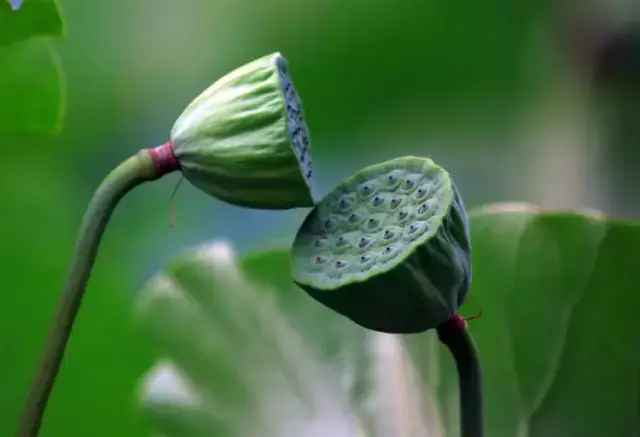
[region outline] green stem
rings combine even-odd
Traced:
[[[20,437],[37,437],[40,428],[47,402],[63,359],[67,343],[71,333],[99,247],[100,242],[112,213],[119,202],[131,189],[145,182],[155,180],[178,167],[168,168],[157,160],[159,150],[171,151],[170,143],[155,149],[145,149],[122,163],[106,177],[95,192],[87,209],[77,238],[73,260],[48,333],[43,354],[39,363],[36,374],[29,391],[16,435]]]
[[[438,327],[437,330],[440,341],[448,347],[456,363],[459,381],[461,428],[461,437],[483,437],[483,409],[482,376],[478,353],[472,337],[468,330],[466,321],[456,314]]]

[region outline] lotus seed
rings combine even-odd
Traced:
[[[398,214],[398,219],[402,221],[403,220],[407,218],[408,214],[409,213],[405,210],[400,210]]]
[[[395,235],[393,231],[389,230],[385,230],[384,234],[384,238],[388,240],[389,239],[393,238],[394,234]]]
[[[316,256],[314,261],[315,261],[316,264],[322,264],[326,262],[326,258],[322,256],[318,255],[320,256]]]
[[[350,203],[344,198],[340,200],[339,204],[339,208],[343,210],[347,209],[350,205]]]
[[[371,229],[375,229],[378,225],[378,223],[376,219],[370,218],[367,223],[368,228],[371,230]]]
[[[333,220],[331,219],[327,219],[325,222],[325,228],[328,230],[330,230],[335,227],[335,224]]]
[[[409,228],[409,232],[412,233],[414,233],[416,230],[417,232],[418,226],[414,223],[412,223]]]
[[[425,188],[421,187],[417,190],[415,198],[419,199],[423,198],[427,193],[427,191]]]
[[[404,185],[406,189],[411,189],[412,187],[413,189],[414,183],[412,180],[408,179],[406,179],[404,183]]]
[[[358,245],[360,248],[364,248],[365,247],[370,243],[370,239],[366,238],[367,237],[364,237],[360,238]]]
[[[346,263],[342,261],[339,260],[335,262],[336,269],[337,268],[342,268],[346,266]]]
[[[390,204],[392,208],[393,209],[397,208],[400,204],[401,203],[401,199],[399,198],[393,198],[390,203]]]
[[[425,203],[421,205],[418,211],[419,214],[421,214],[425,213],[428,209],[428,205],[429,204]]]
[[[373,190],[372,189],[370,185],[364,185],[361,191],[364,196],[367,196],[371,194]]]
[[[315,241],[314,246],[318,248],[324,247],[326,241],[327,240],[322,238]]]
[[[377,196],[376,196],[372,202],[374,207],[381,206],[379,205],[383,204],[383,199],[381,197]]]
[[[340,236],[337,240],[336,244],[339,246],[343,246],[346,245],[347,241],[343,236]]]
[[[348,220],[350,223],[354,223],[358,222],[360,218],[359,218],[358,214],[354,213],[353,213],[349,215]]]

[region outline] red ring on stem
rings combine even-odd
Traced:
[[[180,165],[174,154],[172,141],[168,141],[168,142],[160,146],[148,149],[156,168],[156,176],[159,177],[171,172],[176,171],[180,169]]]

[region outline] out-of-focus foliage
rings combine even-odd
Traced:
[[[565,52],[573,18],[609,20],[613,9],[633,21],[636,0],[626,0],[631,12],[624,13],[625,0],[584,2],[488,0],[480,4],[440,1],[388,0],[377,2],[358,0],[246,0],[230,1],[120,0],[98,1],[58,0],[70,31],[62,43],[42,35],[15,44],[34,44],[23,60],[44,60],[37,70],[52,71],[48,58],[37,57],[39,48],[54,44],[64,66],[67,88],[64,130],[57,136],[0,132],[3,168],[0,174],[0,268],[3,275],[0,297],[0,344],[8,351],[0,366],[0,437],[12,434],[73,249],[75,233],[94,188],[111,169],[139,149],[166,142],[172,124],[187,103],[218,78],[246,61],[279,50],[289,59],[292,76],[304,102],[311,133],[312,152],[320,186],[325,191],[356,168],[403,154],[431,157],[452,172],[469,206],[491,201],[519,199],[555,206],[591,206],[612,212],[616,205],[636,212],[633,160],[622,154],[615,162],[627,162],[627,172],[606,159],[610,140],[583,131],[600,123],[587,68],[577,68]],[[170,176],[131,193],[119,207],[107,231],[45,422],[41,437],[86,435],[96,437],[147,435],[134,415],[130,395],[139,375],[153,363],[146,344],[128,329],[132,292],[181,248],[214,238],[229,238],[242,252],[280,236],[290,241],[306,212],[274,213],[248,211],[221,204],[183,183],[175,201],[176,227],[169,230],[169,196],[178,176]],[[612,102],[613,121],[602,126],[618,143],[637,144],[634,113]],[[44,7],[46,0],[25,0],[17,13]],[[0,124],[15,116],[0,98]],[[624,183],[626,191],[608,183],[612,175]],[[623,120],[615,114],[627,114],[624,129],[610,128]],[[574,34],[591,42],[593,33]],[[19,88],[0,87],[0,95]],[[53,125],[53,109],[46,124]]]
[[[285,248],[251,256],[237,265],[227,245],[216,243],[182,257],[149,283],[137,300],[140,319],[161,360],[148,375],[143,387],[142,405],[155,430],[167,436],[354,436],[357,430],[367,436],[409,435],[419,437],[458,436],[458,390],[454,362],[433,333],[393,337],[366,330],[322,307],[293,286],[289,275],[289,256]],[[640,225],[608,221],[593,214],[541,212],[530,205],[497,205],[470,213],[476,277],[465,312],[480,305],[486,315],[470,325],[480,351],[485,378],[487,436],[510,437],[524,432],[533,437],[546,437],[550,435],[628,437],[638,430],[637,376],[640,369],[640,325],[634,312],[640,303],[634,273],[638,266],[633,256],[640,241]]]
[[[64,27],[60,13],[55,0],[30,0],[14,9],[13,5],[6,1],[0,2],[0,45],[5,45],[26,40],[30,38],[39,36],[58,37],[62,36],[64,32]]]
[[[627,437],[637,433],[640,420],[637,378],[640,371],[640,321],[635,314],[640,301],[634,273],[639,266],[634,253],[640,241],[640,224],[610,221],[595,213],[544,212],[530,205],[504,204],[477,209],[470,214],[474,263],[474,280],[465,311],[480,307],[484,310],[483,318],[469,323],[479,348],[485,379],[486,424],[487,436],[510,437],[524,432],[531,437],[558,435],[570,437]],[[438,385],[438,396],[443,407],[445,429],[452,429],[458,423],[456,381],[453,374],[441,373],[439,377],[427,372],[426,385]],[[407,340],[419,369],[429,368],[435,359],[418,337]],[[445,350],[439,361],[439,369],[452,369],[454,365]]]
[[[48,38],[63,36],[64,26],[56,4],[54,0],[30,0],[16,10],[6,1],[0,1],[0,131],[18,131],[53,132],[60,130],[64,107],[64,85],[57,55],[52,48]]]

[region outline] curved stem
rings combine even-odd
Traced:
[[[461,437],[483,437],[483,410],[482,377],[480,364],[476,347],[472,337],[468,330],[466,321],[456,314],[439,326],[437,330],[440,341],[448,347],[453,356],[456,363],[459,381],[461,428]]]
[[[144,150],[123,162],[104,179],[94,194],[87,209],[77,238],[73,260],[52,321],[48,333],[44,349],[36,374],[29,391],[16,435],[20,437],[36,437],[40,429],[45,408],[61,364],[76,316],[78,312],[97,253],[100,242],[112,213],[119,202],[131,189],[145,182],[157,179],[165,174],[178,168],[172,153],[171,143],[156,148]]]

